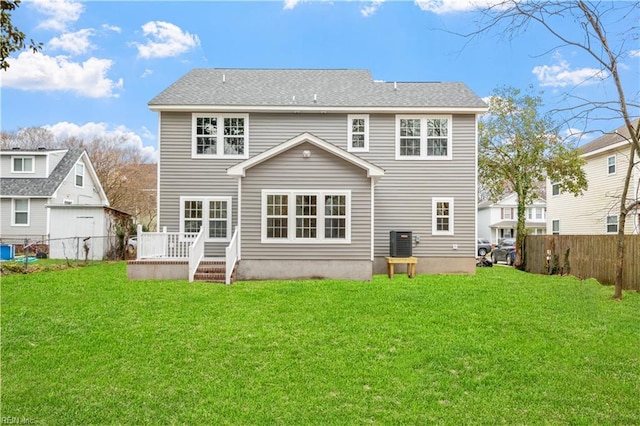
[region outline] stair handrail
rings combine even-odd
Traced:
[[[193,242],[189,247],[189,281],[191,284],[194,280],[196,272],[200,263],[204,257],[204,228],[201,228]]]
[[[229,244],[225,249],[225,284],[230,284],[234,268],[239,258],[239,248],[238,227],[236,226]]]

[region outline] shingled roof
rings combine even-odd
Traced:
[[[82,149],[69,149],[65,155],[60,161],[48,178],[0,178],[0,193],[4,196],[44,197],[51,197],[64,180],[84,152]]]
[[[596,139],[584,145],[579,148],[583,155],[588,154],[595,151],[615,145],[621,142],[627,141],[630,136],[629,132],[625,124],[612,132],[611,133],[607,133]]]
[[[149,102],[150,109],[161,109],[168,106],[225,106],[306,108],[386,107],[391,108],[404,107],[464,108],[485,110],[487,105],[463,83],[419,82],[386,82],[374,81],[369,70],[322,69],[216,69],[193,69]]]

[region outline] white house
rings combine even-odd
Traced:
[[[582,156],[586,161],[584,168],[588,186],[587,190],[580,196],[575,196],[569,193],[562,193],[556,183],[547,181],[547,204],[548,208],[547,221],[549,233],[569,235],[617,234],[618,230],[618,218],[621,192],[629,165],[630,145],[626,138],[629,134],[627,128],[623,126],[590,142],[581,147]],[[636,154],[635,166],[631,172],[632,174],[627,203],[640,200],[640,170],[639,159]],[[640,234],[640,212],[636,210],[626,217],[625,234]]]
[[[508,238],[515,238],[517,225],[517,205],[518,201],[517,194],[511,193],[500,200],[496,202],[488,201],[483,201],[478,204],[477,237],[489,240],[494,243],[498,243],[501,239]],[[525,226],[531,234],[541,235],[546,233],[546,201],[539,197],[526,207],[526,217]]]

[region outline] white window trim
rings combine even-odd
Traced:
[[[454,198],[434,197],[432,200],[432,235],[454,235]],[[437,202],[449,202],[449,231],[439,231],[437,228]]]
[[[608,156],[607,159],[607,165],[606,163],[607,170],[607,174],[608,176],[615,175],[617,171],[617,158],[615,154],[614,155]],[[610,167],[609,161],[612,157],[613,159],[613,163],[614,171],[612,172],[611,173],[609,169]]]
[[[618,232],[619,223],[618,216],[616,215],[609,215],[605,217],[605,232],[608,234],[617,234]],[[615,218],[615,224],[616,230],[614,231],[609,231],[608,228],[610,224],[609,223],[609,218]]]
[[[551,193],[552,197],[557,197],[561,195],[560,186],[559,188],[559,183],[556,182],[551,184]],[[558,188],[558,194],[554,194],[554,186],[557,186]]]
[[[347,152],[369,152],[369,114],[348,114],[348,133]],[[352,139],[353,133],[353,125],[352,123],[354,119],[364,119],[364,147],[353,147],[353,143]]]
[[[11,203],[11,207],[12,211],[11,216],[11,225],[13,226],[22,227],[26,227],[30,226],[30,220],[31,216],[30,211],[30,199],[27,198],[14,198]],[[27,203],[27,211],[26,209],[27,217],[27,223],[25,224],[20,223],[20,224],[16,223],[15,218],[16,220],[16,200],[24,200],[26,199]],[[18,212],[22,212],[24,211],[20,211]]]
[[[261,243],[268,244],[351,244],[351,190],[293,190],[287,189],[281,190],[263,189],[261,203]],[[339,239],[325,238],[324,233],[325,226],[324,199],[328,195],[346,196],[346,227],[344,239]],[[317,237],[313,239],[311,238],[296,238],[296,195],[316,195],[318,200],[317,211]],[[267,209],[267,195],[288,195],[288,238],[267,238],[267,217],[266,213]]]
[[[186,232],[184,228],[185,217],[184,213],[184,201],[201,201],[203,205],[203,215],[202,220],[203,224],[201,229],[203,228],[205,232],[204,237],[206,242],[229,242],[232,236],[231,232],[233,215],[232,214],[232,197],[225,197],[221,196],[213,197],[191,196],[181,196],[179,210],[180,208],[180,233],[183,237]],[[227,238],[209,238],[209,208],[208,203],[211,201],[227,201]]]
[[[447,160],[452,160],[453,148],[452,115],[396,115],[395,130],[395,160],[407,160],[411,161],[420,160],[436,160],[440,161]],[[448,129],[447,156],[431,156],[427,155],[427,126],[425,121],[429,119],[447,119]],[[400,155],[400,119],[420,119],[421,132],[420,139],[420,156],[406,156]]]
[[[191,149],[191,153],[192,159],[249,159],[249,114],[235,113],[192,113]],[[236,155],[224,154],[224,143],[223,130],[225,118],[243,118],[245,123],[244,142],[244,155]],[[216,136],[216,154],[197,154],[197,136],[196,132],[197,124],[197,118],[208,118],[211,117],[217,117],[218,134]]]
[[[80,188],[84,188],[85,178],[85,170],[86,168],[83,162],[77,162],[74,166],[74,186]],[[82,185],[77,185],[77,176],[80,176],[77,172],[77,166],[81,166],[82,168]]]
[[[35,157],[33,156],[12,156],[11,159],[11,171],[12,173],[21,174],[31,174],[35,173]],[[22,163],[24,169],[24,159],[31,159],[31,165],[32,167],[30,171],[26,171],[22,170],[22,171],[15,170],[15,165],[14,160],[19,158],[23,160]]]

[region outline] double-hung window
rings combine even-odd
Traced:
[[[350,242],[350,191],[316,191],[264,190],[262,194],[262,242],[266,243],[275,242],[332,242],[341,243]]]
[[[432,203],[432,235],[454,235],[454,202],[453,198],[433,198]]]
[[[369,152],[369,115],[348,115],[348,152]]]
[[[606,216],[606,232],[609,233],[617,233],[618,231],[618,216],[616,215]]]
[[[248,158],[248,126],[249,122],[247,114],[236,114],[194,113],[192,117],[192,158],[236,158],[243,159]]]
[[[560,233],[560,221],[558,220],[552,220],[552,234],[555,235],[559,235]]]
[[[560,195],[560,187],[558,183],[552,183],[552,187],[551,185],[552,191],[552,196],[556,196]]]
[[[84,164],[78,162],[75,166],[75,177],[74,181],[76,187],[83,187],[84,185],[84,168],[85,170]]]
[[[616,173],[616,157],[617,156],[614,155],[607,157],[607,171],[608,175],[612,175]]]
[[[451,116],[396,116],[396,159],[443,159],[448,160],[452,159],[452,120]]]
[[[34,173],[34,157],[12,157],[12,173]]]
[[[13,203],[12,226],[29,226],[29,221],[30,199],[13,199]]]
[[[194,197],[184,196],[180,198],[180,233],[197,233],[204,227],[204,236],[207,241],[228,241],[231,236],[231,197]]]

